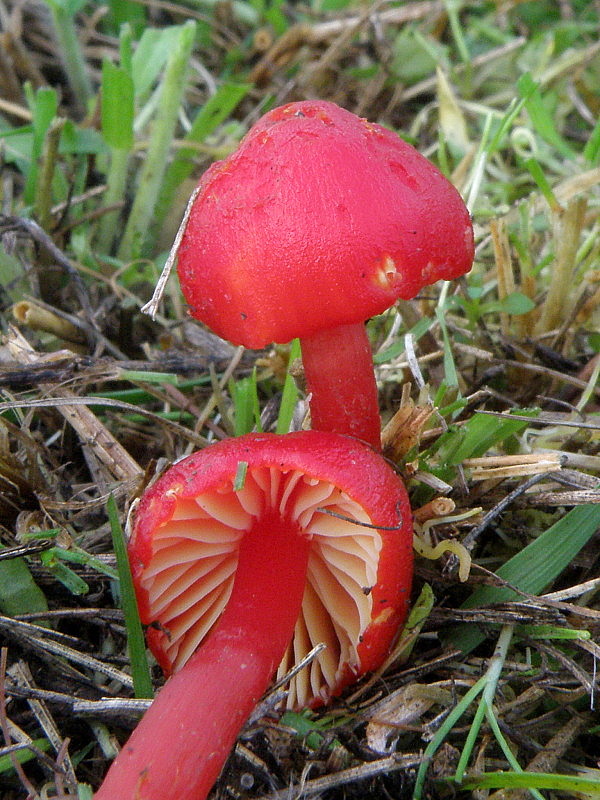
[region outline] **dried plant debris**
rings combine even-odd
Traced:
[[[139,695],[140,673],[158,689],[164,680],[155,663],[148,669],[127,643],[129,621],[113,545],[144,486],[179,457],[229,436],[260,429],[282,433],[309,425],[300,350],[296,343],[256,352],[234,347],[189,318],[168,255],[198,177],[214,162],[230,154],[253,122],[271,106],[320,97],[397,131],[435,163],[460,191],[472,215],[476,242],[475,267],[459,281],[429,288],[367,323],[379,391],[385,457],[406,481],[414,510],[415,572],[411,616],[383,668],[324,709],[284,711],[285,677],[256,709],[214,791],[214,798],[443,798],[455,795],[497,799],[599,797],[600,517],[600,83],[599,3],[586,0],[485,3],[418,2],[186,3],[2,2],[0,11],[0,794],[1,800],[89,798],[150,701]]]

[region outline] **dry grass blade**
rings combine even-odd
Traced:
[[[77,432],[81,439],[82,443],[91,445],[101,461],[115,477],[121,480],[126,480],[142,475],[142,469],[117,440],[89,409],[84,406],[69,405],[68,400],[71,394],[66,390],[47,387],[42,384],[40,388],[43,392],[68,401],[65,405],[59,406],[60,412]],[[39,357],[28,342],[17,330],[13,328],[7,341],[7,346],[16,361],[30,365],[35,363]]]

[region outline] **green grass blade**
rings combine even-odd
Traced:
[[[556,210],[560,210],[560,206],[545,175],[543,170],[538,161],[533,158],[525,160],[525,165],[551,208]]]
[[[75,546],[70,549],[55,547],[48,551],[57,558],[68,562],[82,565],[95,570],[102,574],[106,575],[113,580],[118,580],[118,572],[100,559]]]
[[[124,534],[119,520],[117,507],[113,495],[107,501],[107,512],[110,524],[113,544],[118,567],[121,604],[125,617],[125,621],[135,696],[139,698],[153,698],[153,691],[142,627],[140,620],[125,542]]]
[[[405,350],[405,336],[401,336],[399,339],[383,351],[376,353],[373,358],[375,364],[385,363],[402,354]],[[434,319],[427,317],[422,317],[409,331],[416,343],[427,333],[434,324]]]
[[[256,372],[254,369],[251,375],[231,382],[229,387],[234,406],[234,436],[240,436],[252,431],[256,428],[260,433],[261,430],[260,419],[260,407],[257,390]]]
[[[35,751],[27,748],[23,748],[12,753],[0,756],[0,775],[14,771],[14,767],[13,758],[20,764],[24,764],[37,757]],[[48,739],[44,738],[34,739],[32,743],[37,749],[44,752],[51,750],[51,744]]]
[[[125,381],[164,385],[164,384],[177,385],[179,380],[177,376],[172,373],[164,372],[158,372],[138,370],[121,370],[119,378]]]
[[[517,88],[521,97],[525,99],[525,106],[530,117],[534,128],[541,138],[565,157],[571,159],[575,158],[576,154],[558,132],[554,124],[553,116],[542,95],[539,87],[529,73],[524,73],[517,82]]]
[[[40,554],[41,561],[54,578],[64,586],[70,592],[74,595],[86,595],[89,591],[89,585],[76,573],[62,562],[56,552],[56,548],[53,548]]]
[[[179,33],[177,25],[166,28],[146,28],[138,42],[132,55],[130,64],[132,77],[134,81],[136,99],[139,105],[144,103],[150,93],[155,82],[168,60],[170,54],[176,46]]]
[[[156,213],[157,225],[163,220],[174,202],[175,195],[182,183],[195,170],[198,151],[193,144],[202,142],[224,121],[228,118],[250,89],[250,85],[225,83],[211,96],[197,114],[185,139],[191,146],[184,146],[179,149],[166,171],[160,197],[157,204]]]
[[[176,125],[182,97],[186,87],[186,76],[196,32],[196,25],[192,20],[180,26],[175,46],[169,56],[161,85],[160,94],[147,153],[140,175],[135,197],[119,249],[119,258],[123,261],[129,261],[140,257],[151,235],[153,217],[156,204],[158,200]]]
[[[598,120],[595,125],[584,148],[583,154],[585,159],[593,166],[597,166],[598,162],[600,159],[600,120]]]
[[[41,87],[34,94],[29,93],[29,103],[33,119],[32,125],[33,135],[29,166],[24,193],[25,202],[29,204],[33,203],[35,197],[39,170],[39,164],[42,154],[46,134],[58,110],[58,96],[53,88]]]
[[[449,733],[457,722],[468,709],[471,704],[475,699],[484,689],[486,685],[487,677],[483,676],[468,690],[464,696],[451,711],[433,737],[424,751],[422,760],[418,771],[413,794],[413,800],[420,800],[422,793],[427,772],[430,764],[436,752],[446,739]]]
[[[436,308],[436,314],[442,334],[444,354],[444,381],[447,386],[458,388],[458,376],[452,352],[451,343],[445,319],[444,314],[440,308]]]
[[[492,773],[485,773],[465,779],[461,784],[461,788],[466,789],[516,788],[551,790],[566,792],[571,796],[576,792],[594,797],[600,796],[600,780],[571,775],[565,775],[550,773],[524,772],[520,773],[510,772],[496,772]]]
[[[276,433],[280,434],[284,434],[289,432],[298,395],[298,390],[295,381],[288,371],[286,375],[278,417],[276,428]],[[295,339],[291,344],[289,356],[289,365],[301,357],[301,351],[299,339]]]
[[[79,106],[80,113],[84,114],[93,96],[92,84],[88,71],[88,66],[79,39],[75,24],[75,15],[84,4],[84,0],[77,0],[73,2],[62,0],[45,0],[51,9],[56,34],[59,45],[58,51],[61,55],[69,83]]]
[[[513,770],[513,774],[524,774],[524,772],[511,749],[511,748],[502,731],[493,710],[492,701],[488,701],[488,699],[484,698],[486,710],[486,717],[489,725],[507,761]],[[528,787],[532,796],[537,800],[544,800],[544,797],[533,787]]]

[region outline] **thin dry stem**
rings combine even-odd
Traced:
[[[537,333],[541,334],[554,329],[560,326],[568,313],[568,307],[572,297],[571,288],[576,261],[576,256],[584,223],[587,204],[586,198],[579,197],[569,202],[565,209],[553,212],[553,235],[556,253],[554,265],[552,269],[550,287],[542,311]]]

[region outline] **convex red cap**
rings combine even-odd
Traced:
[[[238,150],[225,160],[214,164],[203,177],[188,220],[179,253],[179,278],[192,314],[224,338],[254,348],[309,335],[333,326],[356,323],[385,310],[399,298],[413,298],[425,285],[455,278],[471,269],[473,257],[473,233],[469,215],[457,190],[431,163],[391,131],[360,118],[328,101],[303,101],[276,108],[261,118],[243,139]]]

